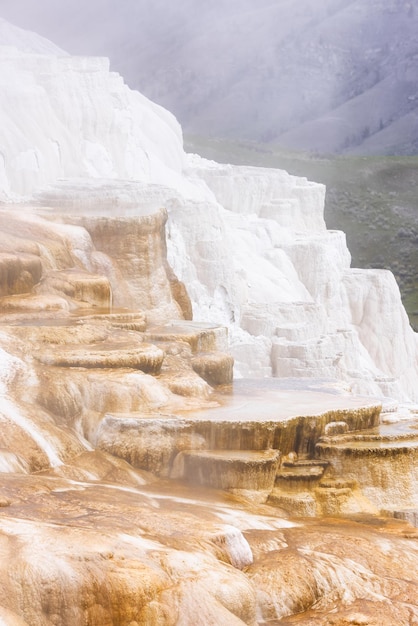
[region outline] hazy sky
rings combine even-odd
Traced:
[[[106,55],[110,58],[112,68],[123,75],[127,83],[175,113],[187,132],[265,141],[318,152],[346,152],[360,148],[373,153],[396,151],[418,140],[418,119],[415,115],[418,69],[414,58],[418,28],[417,0],[245,0],[92,0],[1,0],[0,15],[19,26],[35,30],[72,54]]]

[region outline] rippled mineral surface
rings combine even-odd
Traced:
[[[9,626],[102,626],[246,624],[407,625],[418,622],[418,551],[415,502],[418,495],[415,457],[418,441],[413,413],[382,412],[381,401],[353,395],[339,382],[319,378],[234,379],[225,327],[184,319],[188,293],[181,289],[166,264],[162,233],[165,212],[116,219],[52,214],[35,207],[23,217],[7,211],[0,216],[2,244],[0,313],[1,317],[0,498],[0,620]]]

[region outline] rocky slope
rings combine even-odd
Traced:
[[[284,0],[279,2],[247,0],[232,3],[221,0],[210,3],[183,0],[173,5],[166,0],[125,2],[123,8],[115,1],[75,2],[69,7],[46,0],[34,5],[24,0],[5,0],[2,5],[3,15],[52,38],[74,53],[111,56],[113,67],[123,74],[129,84],[176,113],[187,133],[274,142],[282,146],[323,153],[414,154],[417,148],[417,114],[416,69],[418,8],[415,0],[328,0],[319,3],[314,0],[301,0],[295,10],[294,3]]]

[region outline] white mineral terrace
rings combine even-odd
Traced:
[[[191,417],[190,412],[184,414],[185,419],[209,419],[213,421],[233,421],[245,423],[254,421],[273,422],[283,422],[293,418],[322,416],[328,413],[333,415],[336,422],[338,415],[342,420],[345,414],[359,412],[379,413],[381,406],[380,402],[367,397],[353,396],[342,389],[333,381],[317,379],[301,379],[284,378],[282,379],[239,379],[219,397],[222,406],[196,412]]]

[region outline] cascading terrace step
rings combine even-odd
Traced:
[[[65,298],[76,302],[85,306],[110,307],[112,302],[112,292],[109,280],[105,276],[91,273],[80,269],[71,268],[63,270],[52,270],[45,273],[37,287],[37,292],[41,294],[56,294]]]
[[[366,455],[370,453],[384,455],[412,448],[418,448],[418,422],[416,418],[412,419],[383,423],[372,429],[360,431],[355,431],[339,435],[321,437],[316,446],[316,452],[320,458],[326,460],[331,453],[342,453],[356,455]]]
[[[274,488],[268,497],[267,504],[283,510],[294,517],[314,517],[317,513],[317,508],[316,501],[312,493],[305,491],[300,491],[288,492],[280,488]]]
[[[268,498],[268,504],[276,507],[282,509],[293,516],[300,517],[314,517],[317,513],[317,504],[314,492],[315,488],[319,485],[329,465],[328,461],[324,461],[312,459],[299,459],[295,461],[287,460],[283,460],[281,467],[277,471],[274,487]]]
[[[14,282],[10,276],[11,286],[8,290],[2,289],[0,296],[0,311],[4,314],[3,319],[13,323],[30,319],[36,315],[37,320],[50,317],[54,318],[58,317],[62,318],[67,317],[71,309],[77,309],[81,311],[87,307],[109,309],[112,302],[112,291],[109,281],[106,277],[88,272],[80,269],[70,268],[59,270],[49,270],[44,273],[35,271],[37,267],[35,262],[35,269],[31,267],[31,257],[28,262],[26,258],[32,255],[20,255],[18,267],[22,272],[16,276]],[[0,258],[0,273],[5,274],[4,258]],[[39,264],[39,259],[35,258]]]
[[[336,422],[345,422],[348,427],[375,424],[379,418],[380,404],[371,404],[369,399],[357,398],[336,394],[333,387],[331,393],[324,392],[322,384],[320,389],[303,389],[301,381],[271,379],[254,381],[242,379],[207,396],[207,407],[196,409],[193,396],[189,408],[185,410],[163,405],[159,411],[143,411],[140,405],[132,411],[116,411],[110,408],[98,426],[93,425],[90,436],[94,441],[97,448],[128,460],[135,467],[163,477],[182,480],[199,485],[222,489],[261,490],[265,499],[274,488],[277,472],[294,472],[288,461],[298,461],[301,469],[296,471],[318,483],[326,465],[323,459],[310,461],[305,451],[313,449],[317,439]],[[174,367],[173,354],[167,351],[166,361]],[[305,491],[303,482],[298,481],[298,490]],[[166,360],[159,378],[165,377]],[[283,467],[280,467],[280,454],[285,455]],[[182,348],[190,355],[190,349],[182,342]],[[167,380],[173,382],[173,375],[170,371]],[[183,370],[179,369],[179,375],[183,376]]]
[[[92,310],[95,312],[87,311],[77,311],[76,315],[78,323],[85,324],[97,323],[100,324],[108,324],[113,329],[137,331],[138,332],[144,332],[147,326],[146,317],[142,311],[117,310],[111,309],[105,312],[99,312]]]
[[[124,324],[141,324],[141,315],[137,316],[99,314],[85,317],[73,316],[52,320],[46,319],[39,324],[24,317],[20,321],[15,319],[10,327],[14,335],[32,345],[34,358],[42,364],[52,366],[96,369],[111,368],[124,368],[135,369],[152,374],[159,374],[165,356],[164,351],[155,345],[144,342],[142,334],[124,326]],[[123,324],[121,329],[117,324]]]
[[[300,482],[298,487],[294,485],[289,489],[276,486],[269,495],[268,504],[284,510],[290,515],[294,517],[337,516],[355,514],[366,511],[373,513],[378,512],[374,506],[365,499],[356,481],[351,479],[326,478],[313,481],[309,486]]]
[[[215,351],[224,352],[228,350],[228,339],[226,327],[212,325],[214,324],[184,320],[177,320],[164,325],[148,327],[144,336],[146,340],[152,342],[160,342],[181,341],[189,344],[193,353],[208,352]]]
[[[83,346],[70,345],[49,347],[39,351],[35,358],[43,364],[61,367],[104,368],[126,368],[137,369],[150,374],[159,374],[164,358],[164,352],[154,345],[141,342],[135,344],[132,339],[122,335],[121,338],[114,336],[108,340]]]
[[[227,332],[225,328],[206,323],[197,322],[186,320],[178,320],[159,326],[150,326],[143,335],[145,340],[159,345],[164,349],[174,342],[188,344],[191,354],[191,365],[194,372],[211,386],[232,384],[234,359],[228,352]],[[177,392],[187,394],[187,380],[185,386],[181,380],[177,379],[171,388]]]
[[[328,461],[307,460],[289,461],[284,460],[276,475],[275,486],[286,491],[299,491],[302,489],[309,490],[316,486],[323,476],[329,464]]]
[[[418,496],[418,421],[412,412],[408,419],[403,415],[393,415],[393,419],[381,423],[373,429],[353,432],[338,435],[321,437],[315,447],[315,452],[318,457],[331,463],[335,475],[353,483],[325,485],[317,491],[317,496],[327,502],[326,513],[336,509],[339,500],[338,507],[344,514],[353,510],[353,505],[349,511],[348,504],[354,493],[358,503],[363,498],[362,508],[364,512],[367,501],[374,512],[393,511],[387,514],[394,516],[393,512],[405,510],[415,524],[415,517],[410,511],[415,508]]]
[[[276,450],[188,450],[178,454],[173,467],[171,477],[184,480],[190,483],[221,489],[251,490],[263,492],[272,490],[280,460],[280,452]]]

